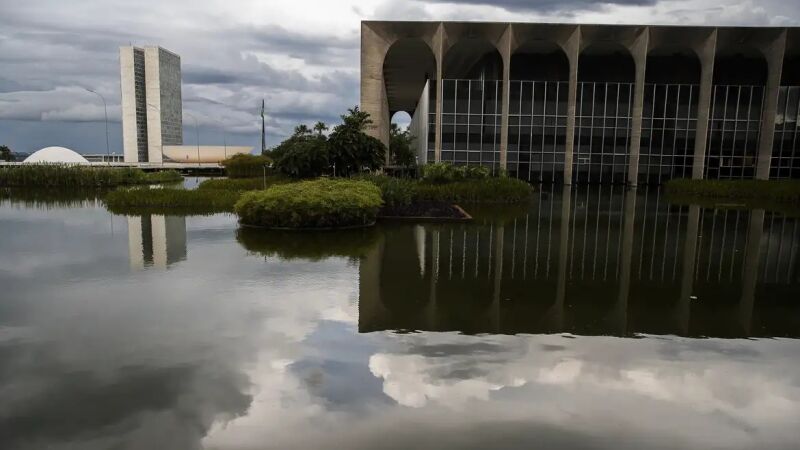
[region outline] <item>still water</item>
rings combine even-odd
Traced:
[[[194,217],[111,215],[97,200],[51,200],[30,194],[0,202],[0,449],[216,449],[621,448],[798,449],[800,431],[800,220],[761,210],[721,210],[668,204],[656,189],[578,188],[543,192],[526,208],[467,208],[477,219],[469,224],[383,224],[365,231],[291,234],[239,229],[233,215]]]

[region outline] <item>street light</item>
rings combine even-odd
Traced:
[[[109,145],[108,122],[107,105],[104,97],[100,93],[88,88],[83,88],[87,91],[97,95],[100,97],[104,105],[105,125],[106,142],[106,146],[107,154],[106,152],[107,160],[108,164],[110,164],[110,152]]]
[[[199,128],[198,121],[196,117],[190,113],[186,112],[183,113],[187,115],[193,119],[195,123],[196,133],[197,152],[198,162],[198,166],[200,166],[200,157],[199,136]]]

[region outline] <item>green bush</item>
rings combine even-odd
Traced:
[[[364,176],[360,178],[373,183],[381,189],[384,202],[388,207],[407,206],[413,203],[425,202],[430,203],[480,203],[503,204],[520,203],[530,201],[534,189],[527,183],[518,179],[503,177],[479,179],[471,179],[437,184],[432,182],[382,176]]]
[[[238,154],[222,161],[221,164],[225,169],[226,175],[230,178],[244,178],[263,177],[265,170],[266,166],[268,175],[271,169],[269,169],[272,163],[272,159],[264,155]]]
[[[244,191],[265,189],[265,181],[264,176],[256,178],[247,178],[233,179],[227,178],[211,179],[201,182],[197,189],[202,190],[213,190]],[[270,175],[266,177],[266,188],[274,184],[289,182],[291,180],[279,175]]]
[[[294,178],[311,178],[318,177],[327,172],[329,167],[327,143],[326,136],[319,134],[311,134],[300,129],[294,135],[280,144],[273,152],[275,159],[275,166],[281,173]]]
[[[333,228],[368,225],[374,222],[378,211],[382,204],[380,188],[369,182],[353,180],[320,179],[309,181],[275,185],[264,191],[245,192],[234,206],[242,224],[275,228]]]
[[[169,188],[133,188],[131,189],[118,189],[107,194],[104,200],[107,207],[111,212],[120,214],[155,213],[168,213],[172,214],[181,213],[189,215],[196,214],[209,214],[233,211],[233,206],[240,196],[240,192],[223,190],[192,190]]]
[[[724,199],[748,201],[756,200],[773,202],[792,203],[796,204],[800,203],[800,180],[705,180],[675,179],[667,182],[664,187],[667,194],[671,196]]]
[[[180,182],[183,178],[178,172],[169,171],[146,173],[140,169],[132,168],[91,167],[87,166],[54,164],[31,164],[5,168],[0,168],[0,186],[10,187],[21,186],[63,187],[67,186],[78,187],[110,187],[122,185],[153,184]]]
[[[422,179],[430,183],[439,184],[448,183],[456,181],[469,180],[480,180],[488,178],[490,174],[489,168],[484,166],[474,166],[460,165],[458,166],[442,162],[430,164],[423,166]]]

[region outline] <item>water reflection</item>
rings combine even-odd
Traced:
[[[800,237],[797,220],[761,210],[746,211],[705,209],[666,203],[657,190],[627,190],[621,187],[592,188],[586,187],[543,192],[534,208],[520,215],[499,219],[492,215],[468,225],[385,226],[382,239],[360,263],[359,331],[366,332],[381,330],[461,331],[467,333],[558,333],[629,336],[637,333],[732,337],[761,336],[798,336],[800,304],[793,300],[800,294],[798,260]]]
[[[127,216],[128,230],[128,240],[130,267],[135,270],[150,266],[158,268],[165,268],[186,259],[187,255],[186,228],[186,218],[182,216],[142,215],[140,216]]]

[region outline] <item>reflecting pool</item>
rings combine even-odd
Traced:
[[[380,224],[372,229],[319,233],[272,232],[239,228],[234,216],[111,215],[93,193],[67,194],[4,192],[0,204],[0,449],[230,449],[591,448],[595,449],[796,448],[800,438],[800,225],[798,218],[762,210],[722,209],[668,203],[657,189],[577,186],[571,189],[545,188],[528,207],[465,207],[476,219],[466,224]]]

